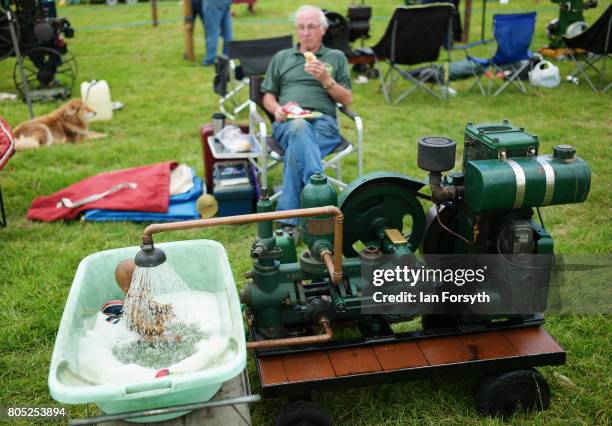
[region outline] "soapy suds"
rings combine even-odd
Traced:
[[[173,321],[167,328],[167,333],[172,336],[176,336],[180,339],[161,340],[152,343],[143,339],[122,344],[116,345],[113,349],[113,353],[122,363],[134,363],[142,366],[160,369],[176,363],[194,354],[197,350],[196,344],[207,337],[201,330],[197,324],[186,324]]]
[[[174,293],[163,294],[154,298],[156,302],[172,305],[175,316],[172,330],[178,332],[182,329],[187,331],[190,335],[186,337],[186,346],[182,348],[186,357],[170,365],[163,365],[163,358],[174,360],[175,354],[168,357],[167,351],[173,352],[172,344],[157,349],[162,351],[156,360],[154,350],[151,359],[124,363],[119,358],[126,360],[131,357],[118,357],[114,354],[123,347],[136,347],[140,344],[150,344],[143,341],[142,337],[128,328],[127,321],[123,317],[116,323],[106,321],[106,316],[100,312],[96,315],[93,329],[89,330],[79,339],[78,352],[78,373],[85,379],[94,383],[125,383],[152,380],[160,368],[168,368],[171,374],[178,374],[196,371],[215,365],[219,365],[230,360],[236,348],[231,335],[230,325],[222,321],[224,309],[220,305],[223,299],[222,295],[209,292],[187,290]],[[140,365],[147,363],[152,365]]]

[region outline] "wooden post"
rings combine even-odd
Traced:
[[[484,40],[485,38],[485,32],[486,12],[486,0],[483,0],[482,14],[481,33],[481,40]]]
[[[469,38],[470,24],[472,4],[472,0],[465,0],[464,17],[464,21],[462,37],[462,41],[463,43],[467,43],[469,42]]]
[[[152,22],[153,27],[157,27],[158,25],[158,21],[157,4],[157,0],[151,0]]]
[[[195,61],[194,44],[193,38],[194,28],[194,21],[192,12],[192,7],[191,0],[183,0],[184,29],[185,56],[185,59],[192,62]]]

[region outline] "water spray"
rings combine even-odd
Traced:
[[[158,266],[162,264],[166,261],[166,255],[161,249],[154,247],[152,237],[148,236],[144,236],[140,251],[136,255],[134,261],[137,267],[154,267]]]

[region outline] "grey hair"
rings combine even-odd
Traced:
[[[318,6],[307,5],[303,5],[298,8],[294,14],[292,18],[293,23],[296,24],[297,22],[297,17],[302,13],[309,10],[314,10],[318,12],[320,19],[320,23],[323,28],[326,29],[328,28],[329,24],[325,15],[321,8],[317,7]]]

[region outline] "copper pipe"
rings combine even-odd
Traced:
[[[335,284],[339,284],[334,280],[335,274],[335,269],[332,258],[331,252],[329,250],[325,250],[321,252],[321,257],[323,261],[325,264],[331,278],[334,283]]]
[[[341,214],[335,216],[334,229],[334,269],[333,274],[331,277],[333,283],[337,285],[341,284],[343,275],[342,270],[342,262],[343,240],[343,215],[341,211],[337,209]]]
[[[294,346],[312,344],[326,342],[332,339],[333,335],[333,331],[329,323],[329,321],[326,317],[322,317],[319,322],[325,332],[319,335],[288,338],[254,341],[255,342],[247,342],[246,349],[258,349],[273,348],[287,346]]]
[[[342,280],[342,275],[343,217],[343,213],[338,207],[332,206],[298,209],[282,211],[250,214],[224,217],[158,224],[154,224],[147,226],[143,232],[143,245],[153,243],[152,235],[156,233],[226,225],[241,224],[274,220],[279,220],[292,218],[331,215],[335,215],[334,228],[334,251],[333,268],[330,272],[330,276],[334,284],[339,284]]]

